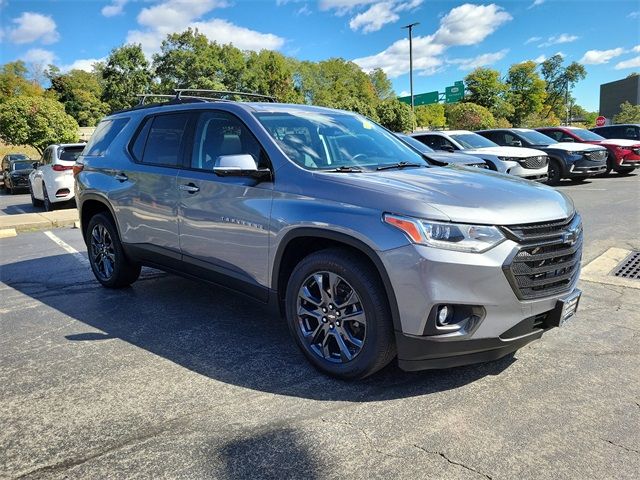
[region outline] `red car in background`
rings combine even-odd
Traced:
[[[558,142],[571,142],[586,143],[600,145],[608,149],[609,154],[607,162],[607,169],[604,173],[608,173],[613,170],[620,174],[627,174],[631,172],[636,168],[640,168],[640,141],[636,140],[620,139],[608,139],[586,129],[574,127],[543,127],[536,130],[555,139]]]

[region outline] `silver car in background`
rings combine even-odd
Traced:
[[[136,281],[142,264],[197,278],[246,294],[266,306],[275,306],[286,319],[294,340],[308,360],[322,372],[345,379],[364,378],[396,359],[403,370],[449,367],[500,358],[541,336],[546,330],[563,324],[575,312],[580,295],[577,285],[582,247],[582,223],[569,197],[548,187],[484,169],[436,168],[388,131],[359,114],[311,106],[253,102],[222,101],[182,96],[164,104],[138,107],[109,116],[101,122],[75,167],[77,201],[91,265],[97,280],[107,288],[123,288]],[[265,328],[278,328],[266,321]]]

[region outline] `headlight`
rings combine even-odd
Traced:
[[[450,223],[424,220],[389,214],[384,214],[383,218],[385,222],[403,231],[413,243],[420,244],[436,248],[474,253],[482,253],[494,247],[506,239],[499,229],[493,226]]]
[[[519,162],[521,159],[517,157],[506,157],[498,156],[499,159],[503,161],[506,161]]]

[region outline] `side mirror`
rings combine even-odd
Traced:
[[[454,152],[454,148],[450,145],[442,145],[441,147],[440,145],[440,150],[445,151],[447,152],[452,153]]]
[[[39,162],[35,161],[37,162],[33,162],[32,164],[32,168],[34,169],[37,169],[39,165]]]
[[[567,142],[574,143],[575,141],[575,139],[571,137],[566,137],[562,139],[563,142]]]
[[[247,177],[262,180],[271,178],[271,171],[265,168],[261,169],[257,168],[254,158],[248,154],[240,154],[236,155],[226,155],[220,156],[216,159],[213,170],[216,175],[224,177]]]

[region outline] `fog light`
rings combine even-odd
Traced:
[[[437,322],[438,326],[444,326],[448,325],[451,319],[453,311],[453,307],[445,305],[438,308],[437,317]]]

